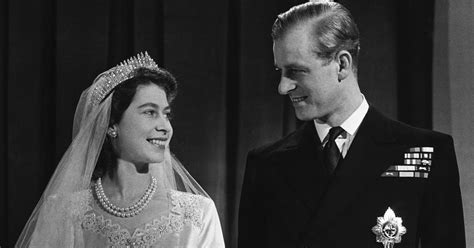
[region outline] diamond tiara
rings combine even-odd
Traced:
[[[128,79],[132,78],[136,69],[141,68],[145,68],[158,71],[159,67],[146,51],[144,53],[140,53],[135,56],[128,59],[122,62],[118,65],[105,72],[98,77],[105,79],[103,80],[95,80],[98,82],[94,89],[91,97],[91,101],[93,105],[99,105],[102,100],[118,85]]]

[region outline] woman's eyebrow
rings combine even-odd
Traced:
[[[137,107],[138,109],[146,107],[151,107],[156,109],[160,109],[160,106],[154,103],[150,102],[142,104]],[[167,106],[163,108],[163,111],[167,111],[172,109],[171,108],[168,104]]]
[[[137,108],[152,107],[156,109],[159,109],[160,108],[159,105],[156,104],[151,102],[147,102],[147,103],[142,104],[137,107]]]

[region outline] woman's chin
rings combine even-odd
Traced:
[[[165,156],[161,155],[162,156],[152,156],[154,157],[150,158],[150,162],[148,163],[153,164],[157,164],[161,163],[165,160]]]
[[[161,163],[163,162],[165,158],[164,156],[164,152],[159,152],[161,153],[153,154],[153,156],[150,156],[148,160],[149,160],[149,163]]]

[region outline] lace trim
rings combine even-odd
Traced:
[[[70,204],[72,211],[73,216],[79,217],[80,218],[85,215],[85,213],[92,210],[92,208],[91,203],[93,199],[91,190],[85,190],[79,192],[75,194]]]
[[[167,234],[182,231],[185,225],[194,226],[200,228],[202,227],[202,219],[203,211],[200,207],[204,198],[201,196],[175,191],[167,193],[171,200],[172,208],[170,214],[154,220],[150,223],[146,224],[144,229],[138,227],[132,235],[127,229],[121,228],[119,224],[112,224],[111,220],[103,217],[92,212],[84,216],[82,223],[82,227],[86,230],[91,231],[107,238],[107,243],[113,247],[148,247],[154,244],[162,237]]]

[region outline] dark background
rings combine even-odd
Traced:
[[[146,50],[159,64],[172,72],[180,83],[178,97],[174,104],[174,134],[172,150],[214,200],[219,212],[227,246],[236,248],[238,203],[247,150],[274,140],[291,131],[298,125],[287,97],[278,96],[277,89],[279,74],[274,71],[270,28],[277,14],[302,1],[280,0],[230,0],[186,1],[156,0],[80,1],[47,0],[41,1],[25,0],[21,1],[5,0],[0,3],[0,246],[12,247],[62,155],[71,141],[72,122],[76,104],[82,91],[91,84],[96,75],[138,52]],[[359,70],[359,83],[367,100],[389,116],[416,126],[432,128],[432,80],[433,18],[434,4],[429,1],[347,0],[340,2],[350,9],[361,31],[361,50]]]

